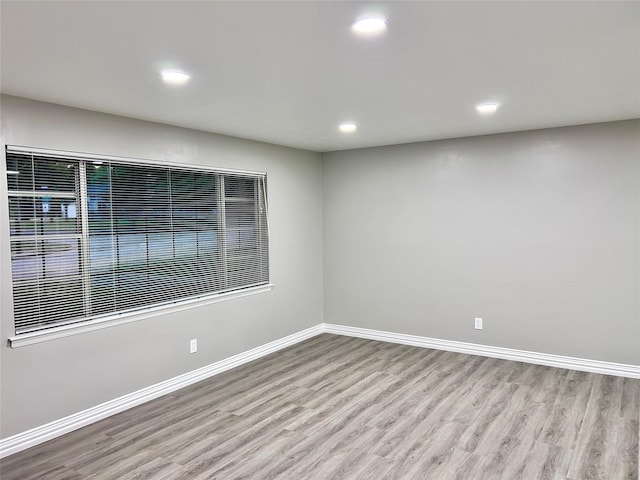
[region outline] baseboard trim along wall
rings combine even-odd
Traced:
[[[462,353],[522,362],[601,374],[635,378],[640,378],[640,366],[571,357],[477,344],[383,331],[354,327],[330,324],[324,323],[322,332],[401,344]]]
[[[0,440],[0,459],[70,432],[123,411],[229,370],[300,342],[317,335],[323,333],[323,324],[312,327],[274,341],[178,376],[71,415],[49,423]]]
[[[41,426],[0,440],[0,459],[57,437],[133,407],[167,394],[298,343],[322,333],[327,333],[463,353],[596,373],[640,379],[640,366],[621,364],[490,346],[354,327],[324,323],[307,329],[170,379]]]

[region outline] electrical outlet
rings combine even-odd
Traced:
[[[482,322],[483,322],[482,318],[476,317],[475,320],[475,329],[476,329],[480,330],[484,328],[483,327]]]
[[[190,342],[190,353],[192,354],[197,352],[197,339],[191,339]]]

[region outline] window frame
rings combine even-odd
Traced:
[[[266,247],[260,258],[264,258],[267,268],[267,278],[258,285],[241,286],[229,291],[218,291],[199,295],[195,297],[176,299],[161,303],[145,305],[134,310],[118,311],[102,315],[97,318],[86,317],[66,323],[62,321],[57,325],[30,332],[17,333],[14,311],[13,274],[9,275],[12,288],[11,315],[14,335],[8,338],[9,345],[13,348],[118,325],[213,303],[269,291],[273,288],[270,278],[270,248]],[[5,153],[27,154],[39,157],[74,161],[80,164],[91,162],[112,162],[129,166],[153,167],[170,170],[175,169],[191,172],[201,172],[220,175],[236,175],[246,178],[255,178],[263,192],[261,197],[256,200],[259,204],[264,201],[264,219],[266,232],[259,238],[266,238],[267,245],[270,245],[268,198],[266,183],[267,176],[266,172],[215,167],[178,162],[162,161],[116,156],[63,151],[11,145],[5,145]],[[79,167],[80,179],[77,187],[78,211],[81,235],[85,235],[89,225],[87,217],[88,205],[86,170]],[[81,262],[82,276],[88,275],[86,262]],[[87,244],[79,253],[79,257],[88,255]],[[12,193],[7,189],[6,193],[7,207]],[[226,237],[228,225],[225,225],[222,235]],[[9,245],[13,237],[9,231]]]

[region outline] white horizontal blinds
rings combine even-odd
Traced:
[[[262,178],[249,178],[238,175],[225,175],[223,179],[224,187],[225,218],[226,278],[228,289],[233,289],[243,285],[256,285],[268,282],[268,239],[266,225],[265,199]]]
[[[218,212],[217,175],[213,173],[111,163],[87,170],[89,205],[89,239],[91,255],[91,306],[93,315],[127,310],[221,291],[220,252],[218,244]],[[103,167],[108,174],[98,175],[97,170]]]
[[[174,287],[180,296],[186,297],[221,291],[223,288],[221,270],[221,251],[219,243],[219,219],[220,209],[218,176],[212,173],[171,170],[171,184],[174,262],[176,275]]]
[[[87,183],[90,265],[90,286],[91,294],[90,309],[92,315],[116,312],[156,303],[173,298],[163,296],[170,289],[167,277],[172,275],[172,269],[158,253],[164,251],[167,257],[171,251],[169,240],[171,234],[169,173],[166,169],[113,164],[98,164],[92,163],[87,166]]]
[[[43,174],[49,177],[45,190],[60,213],[57,220],[39,221],[33,212],[42,196],[39,184],[32,179],[10,178],[14,170],[40,165],[28,154],[7,152],[7,165],[9,172],[12,243],[16,245],[13,266],[17,334],[116,313],[268,283],[268,240],[264,175],[221,172],[91,159],[40,158],[49,166]],[[30,264],[20,263],[19,246],[25,251],[28,240],[34,244],[57,240],[56,247],[31,248]],[[40,226],[39,236],[17,232],[33,231],[35,223]],[[59,252],[61,240],[65,244],[64,255]],[[55,231],[55,237],[44,237],[44,233]],[[48,294],[49,285],[54,285],[55,294]],[[27,188],[18,182],[23,182],[32,181]]]
[[[78,162],[61,159],[44,158],[28,154],[6,152],[8,190],[15,327],[17,334],[46,328],[51,324],[82,318],[85,314],[81,262],[81,246],[80,209],[78,177]]]

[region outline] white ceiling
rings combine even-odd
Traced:
[[[347,2],[325,1],[291,2],[146,2],[112,1],[101,2],[1,1],[1,88],[3,93],[323,152],[343,149],[634,118],[640,117],[640,2]],[[349,28],[354,19],[370,12],[388,17],[388,31],[377,37],[356,36]],[[184,69],[193,79],[179,89],[160,82],[159,71],[164,68]],[[475,112],[476,103],[495,100],[503,105],[495,115],[485,118]],[[337,125],[344,120],[358,123],[358,132],[349,135],[338,132]]]

